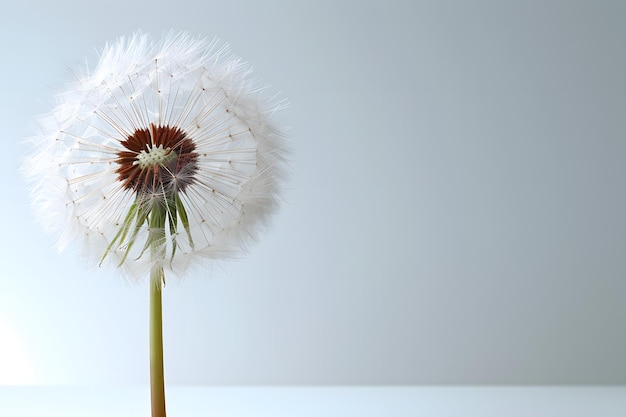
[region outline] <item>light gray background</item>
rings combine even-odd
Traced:
[[[169,282],[164,295],[166,379],[172,384],[626,384],[626,200],[623,195],[626,164],[626,3],[621,1],[237,1],[217,2],[200,0],[77,2],[27,1],[5,7],[0,20],[0,57],[3,197],[0,212],[4,234],[1,240],[0,315],[33,368],[32,384],[147,383],[147,286],[127,286],[113,272],[88,269],[71,252],[57,255],[26,208],[28,199],[17,170],[25,148],[17,142],[36,130],[31,118],[49,107],[38,100],[53,102],[53,93],[71,73],[107,41],[140,28],[157,36],[169,27],[223,39],[292,105],[279,119],[292,127],[294,172],[285,204],[272,230],[244,261],[220,264],[181,283]]]

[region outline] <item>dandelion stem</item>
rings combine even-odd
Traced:
[[[161,294],[162,290],[163,272],[162,267],[154,267],[151,273],[150,288],[150,370],[152,417],[166,417],[165,404],[164,374],[163,357],[162,318],[162,298]]]
[[[150,371],[151,401],[152,417],[166,417],[163,356],[162,315],[162,291],[164,280],[164,271],[162,266],[157,263],[152,266],[149,286],[150,288],[150,328],[149,332],[150,348]],[[163,249],[165,218],[164,208],[157,204],[152,210],[150,214],[150,229],[149,238],[152,258],[156,260]]]

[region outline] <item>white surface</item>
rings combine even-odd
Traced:
[[[178,417],[422,417],[623,417],[626,412],[626,387],[409,387],[401,387],[211,387],[171,387],[166,391],[168,416]],[[89,388],[1,387],[0,392],[0,415],[27,417],[133,417],[150,416],[148,388]]]

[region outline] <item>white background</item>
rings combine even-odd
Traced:
[[[292,105],[279,119],[292,128],[293,170],[286,202],[271,231],[243,261],[218,264],[181,282],[169,282],[164,294],[165,360],[167,382],[176,384],[626,384],[626,251],[624,180],[626,168],[626,3],[615,1],[244,1],[208,2],[195,0],[78,2],[27,1],[5,7],[0,20],[0,78],[1,174],[5,191],[0,208],[4,236],[0,240],[0,384],[144,384],[148,381],[147,285],[127,285],[114,272],[84,265],[71,251],[58,256],[28,209],[28,195],[17,171],[27,147],[18,143],[37,129],[32,117],[49,109],[55,91],[107,42],[140,28],[157,36],[170,27],[224,40]]]

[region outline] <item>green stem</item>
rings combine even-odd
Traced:
[[[150,283],[149,282],[150,292],[150,329],[149,333],[150,345],[150,371],[151,401],[152,417],[166,417],[163,356],[162,315],[162,291],[164,279],[164,271],[161,265],[154,265],[151,270]],[[154,260],[159,258],[159,253],[164,250],[163,245],[165,230],[165,210],[161,207],[153,207],[150,216],[150,233],[148,238],[150,243],[151,255]]]
[[[162,267],[154,267],[151,273],[150,286],[150,370],[152,417],[166,417],[165,404],[164,372],[163,359],[162,315],[162,294],[163,271]]]

